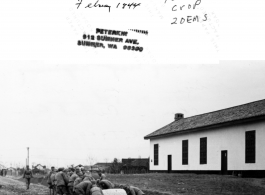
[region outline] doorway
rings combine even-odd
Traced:
[[[170,173],[172,169],[172,156],[170,155],[168,155],[168,173]]]
[[[222,152],[221,150],[221,173],[222,175],[226,175],[227,173],[227,158],[228,158],[227,154],[227,150],[223,150]]]

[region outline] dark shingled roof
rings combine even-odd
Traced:
[[[211,126],[215,125],[219,125],[231,122],[265,116],[265,99],[241,105],[225,109],[207,113],[190,117],[180,119],[169,124],[163,127],[144,137],[146,139],[148,139],[160,136],[165,136],[169,134],[176,133],[180,133],[180,131],[194,130],[197,129]]]

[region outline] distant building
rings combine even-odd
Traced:
[[[130,158],[126,159],[122,159],[122,169],[123,173],[145,173],[149,171],[149,159],[147,158]]]
[[[7,172],[7,169],[4,165],[0,164],[0,175],[2,176],[6,176]]]
[[[98,169],[99,170],[109,172],[110,166],[111,168],[112,163],[99,163],[101,162],[97,163],[94,165],[93,166],[93,167],[97,167]]]
[[[176,172],[220,173],[224,174],[241,173],[245,175],[265,176],[265,152],[263,151],[265,147],[265,100],[261,100],[225,109],[203,114],[185,118],[183,114],[179,113],[175,115],[175,121],[143,137],[150,140],[150,170],[157,172],[161,171]]]
[[[100,170],[97,166],[91,165],[93,166],[86,165],[82,166],[87,170],[94,172],[96,172]]]
[[[0,175],[2,176],[6,176],[7,174],[7,169],[4,168],[0,170]]]
[[[18,176],[19,174],[19,173],[17,169],[13,167],[8,167],[10,168],[6,169],[6,173],[4,174],[9,175]]]

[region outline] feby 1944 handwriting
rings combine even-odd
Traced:
[[[194,23],[203,22],[207,21],[209,16],[205,13],[200,15],[201,14],[194,14],[194,11],[198,10],[198,7],[202,4],[202,0],[188,0],[186,4],[182,4],[176,0],[164,0],[164,4],[166,4],[170,6],[170,7],[169,11],[174,13],[173,21],[171,21],[171,24],[181,24],[188,23],[186,24]],[[141,6],[141,3],[137,3],[133,2],[127,3],[120,2],[114,5],[112,5],[109,3],[104,3],[103,4],[104,0],[96,0],[93,2],[84,2],[87,0],[76,0],[79,1],[75,4],[77,7],[77,9],[84,8],[90,8],[88,9],[95,8],[104,8],[108,10],[109,13],[114,8],[116,9],[133,10]],[[184,10],[189,12],[191,14],[184,16],[180,15]],[[88,0],[86,1],[90,1],[92,0]]]
[[[109,13],[111,11],[112,6],[108,4],[104,4],[103,2],[103,4],[99,2],[101,0],[96,0],[96,2],[90,3],[92,2],[87,3],[83,3],[83,0],[78,0],[78,3],[76,3],[77,7],[78,10],[82,3],[84,4],[84,8],[108,8]],[[137,3],[131,2],[133,3],[119,3],[113,7],[117,8],[126,9],[126,8],[129,9],[134,9],[139,6],[141,5],[141,3]]]

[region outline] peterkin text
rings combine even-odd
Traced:
[[[82,40],[78,40],[77,43],[78,46],[85,46],[97,48],[101,48],[105,49],[105,42],[109,42],[107,47],[109,49],[118,49],[118,44],[116,43],[124,43],[126,44],[122,45],[123,50],[127,50],[143,52],[143,47],[139,46],[138,47],[139,43],[137,39],[131,39],[127,38],[128,32],[126,31],[111,30],[107,29],[103,29],[97,28],[96,31],[96,35],[87,34],[83,34]],[[115,36],[120,36],[118,37],[113,37]]]

